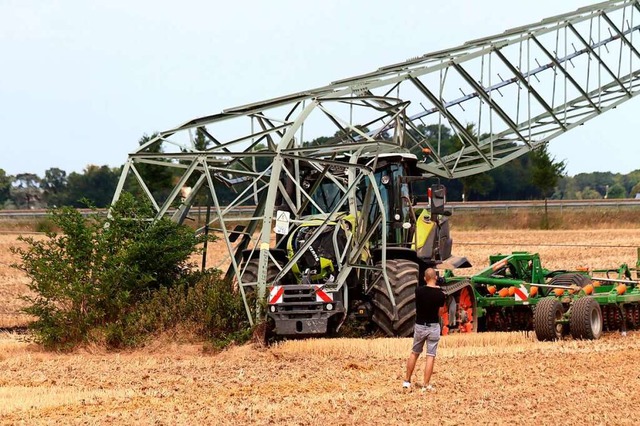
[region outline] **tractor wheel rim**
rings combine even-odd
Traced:
[[[555,333],[557,337],[560,337],[562,334],[563,329],[563,325],[560,323],[556,323],[555,328]]]
[[[555,326],[555,333],[558,338],[562,337],[563,329],[563,324],[559,322],[562,318],[562,312],[559,308],[556,312],[555,319],[556,319]]]
[[[594,334],[595,335],[599,335],[601,331],[602,327],[602,320],[600,315],[597,309],[592,309],[590,320],[591,324],[591,328]]]

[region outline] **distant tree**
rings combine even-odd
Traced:
[[[634,186],[630,191],[629,195],[631,198],[635,198],[637,194],[640,194],[640,182]]]
[[[462,185],[462,197],[466,202],[475,196],[481,197],[487,195],[494,188],[495,183],[493,178],[489,172],[486,172],[459,179]],[[454,149],[461,149],[461,143],[457,136],[451,138],[452,142],[451,144]],[[466,130],[469,134],[474,135],[476,134],[475,125],[469,122],[466,126]]]
[[[574,176],[577,188],[581,191],[588,187],[593,190],[595,190],[600,193],[601,198],[606,195],[607,187],[616,184],[616,176],[610,172],[593,172],[591,173],[581,173]]]
[[[635,197],[635,193],[631,191],[634,187],[640,183],[640,170],[635,170],[621,177],[622,183],[624,186],[630,197]]]
[[[441,140],[446,140],[452,138],[451,130],[443,125],[438,125],[434,124],[432,125],[419,125],[418,128],[427,138],[434,141]]]
[[[369,129],[365,126],[361,125],[357,125],[353,127],[359,131],[352,129],[346,130],[348,129],[340,130],[336,131],[332,139],[331,143],[334,143],[342,141],[348,137],[357,139],[361,137],[359,132],[364,133],[368,133]]]
[[[12,177],[6,174],[5,170],[0,169],[0,209],[10,198],[10,192],[12,180]]]
[[[41,207],[42,191],[40,187],[40,179],[36,174],[30,173],[21,173],[16,175],[10,189],[11,198],[18,209],[29,209]]]
[[[601,194],[597,191],[591,188],[592,187],[587,187],[583,189],[583,190],[576,193],[576,198],[579,199],[601,199],[603,198]]]
[[[613,185],[608,189],[607,198],[612,199],[617,199],[626,198],[627,194],[625,189],[623,185],[617,183]]]
[[[326,136],[322,136],[309,141],[303,142],[303,146],[319,146],[328,143],[332,138]]]
[[[166,166],[136,162],[135,167],[139,173],[147,187],[157,201],[161,204],[167,198],[173,188],[175,172],[173,168]],[[141,187],[137,184],[137,180],[133,179],[128,179],[129,186],[125,189],[139,197],[141,194]],[[157,132],[150,135],[145,134],[140,138],[138,142],[140,146],[144,145],[158,136]],[[163,152],[161,143],[150,146],[147,152],[155,153],[159,153]]]
[[[558,162],[549,155],[546,145],[542,145],[541,147],[533,151],[531,156],[532,164],[532,181],[535,186],[539,188],[544,198],[546,199],[552,194],[560,179],[565,173],[566,163],[564,160]]]
[[[483,196],[489,193],[494,188],[494,179],[487,173],[477,174],[459,179],[462,184],[462,191],[463,199],[467,201],[476,196]]]
[[[194,140],[194,146],[196,150],[200,151],[204,151],[209,148],[211,141],[207,138],[205,133],[205,129],[204,129],[200,127],[196,129],[196,134]]]
[[[94,205],[99,208],[107,207],[111,203],[120,174],[120,168],[110,168],[107,166],[88,165],[85,169],[83,174],[72,172],[68,178],[68,190],[65,205],[77,207],[87,207],[82,200],[86,198]]]
[[[483,199],[490,200],[516,200],[531,199],[539,195],[539,191],[532,183],[531,174],[532,172],[530,154],[527,154],[511,161],[504,165],[487,172],[493,179],[495,183],[492,190],[483,197]]]
[[[66,196],[67,184],[67,175],[65,171],[54,167],[45,171],[45,175],[41,182],[40,186],[44,192],[44,196],[48,206],[53,207],[63,205]]]
[[[558,183],[560,178],[564,175],[566,166],[565,161],[556,162],[555,159],[550,156],[546,145],[542,145],[531,153],[532,167],[532,181],[535,186],[539,188],[544,198],[545,204],[545,209],[543,223],[543,228],[548,229],[548,217],[547,200],[552,194]]]
[[[576,193],[579,192],[574,178],[570,176],[563,176],[559,181],[556,191],[553,196],[553,198],[560,199],[577,199]]]

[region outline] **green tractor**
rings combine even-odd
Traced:
[[[347,319],[361,321],[366,325],[375,326],[388,336],[409,336],[413,329],[415,288],[427,267],[456,268],[471,266],[466,258],[453,256],[448,216],[450,212],[445,209],[446,189],[438,182],[426,189],[426,181],[417,168],[418,158],[410,153],[387,153],[359,157],[356,164],[369,169],[368,179],[362,179],[348,190],[350,169],[332,165],[330,180],[324,170],[311,165],[301,166],[300,185],[310,196],[302,214],[293,226],[285,226],[275,244],[269,251],[270,261],[266,279],[268,286],[266,313],[276,335],[285,336],[316,336],[336,333]],[[243,281],[258,281],[258,254],[246,249],[243,254]],[[276,221],[290,215],[283,200],[294,195],[285,193],[293,185],[284,178],[277,204]],[[420,185],[428,199],[426,208],[417,207],[417,189]]]

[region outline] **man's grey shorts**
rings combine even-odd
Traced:
[[[425,341],[427,344],[427,355],[435,357],[436,355],[437,348],[440,338],[440,323],[433,323],[428,325],[415,324],[414,331],[414,338],[412,352],[419,354],[423,352]]]

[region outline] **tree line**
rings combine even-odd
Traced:
[[[469,200],[479,201],[494,200],[568,199],[634,198],[640,191],[640,169],[626,174],[607,172],[580,173],[574,176],[567,176],[565,172],[566,162],[551,157],[545,145],[504,165],[488,172],[456,180],[444,180],[450,201]],[[57,167],[48,168],[42,177],[30,171],[10,176],[0,167],[0,209],[33,209],[65,206],[85,207],[87,202],[97,207],[106,207],[111,203],[122,167],[88,165],[81,173],[75,172],[68,173]],[[431,125],[421,126],[408,131],[417,140],[427,140],[435,145],[439,141],[442,155],[456,151],[460,145],[459,139],[445,126]],[[137,167],[153,193],[169,191],[178,177],[171,168],[142,164]],[[221,203],[229,202],[235,198],[233,189],[221,184],[217,189]],[[345,138],[344,134],[338,132],[331,137],[323,136],[308,142],[304,145],[317,145]],[[199,130],[196,135],[196,146],[200,149],[207,148],[207,140]],[[144,136],[138,141],[141,146],[155,136],[153,134]],[[268,164],[259,164],[259,168],[264,169]],[[259,162],[269,161],[260,157]],[[473,125],[468,129],[473,133]],[[129,192],[136,192],[134,187]]]

